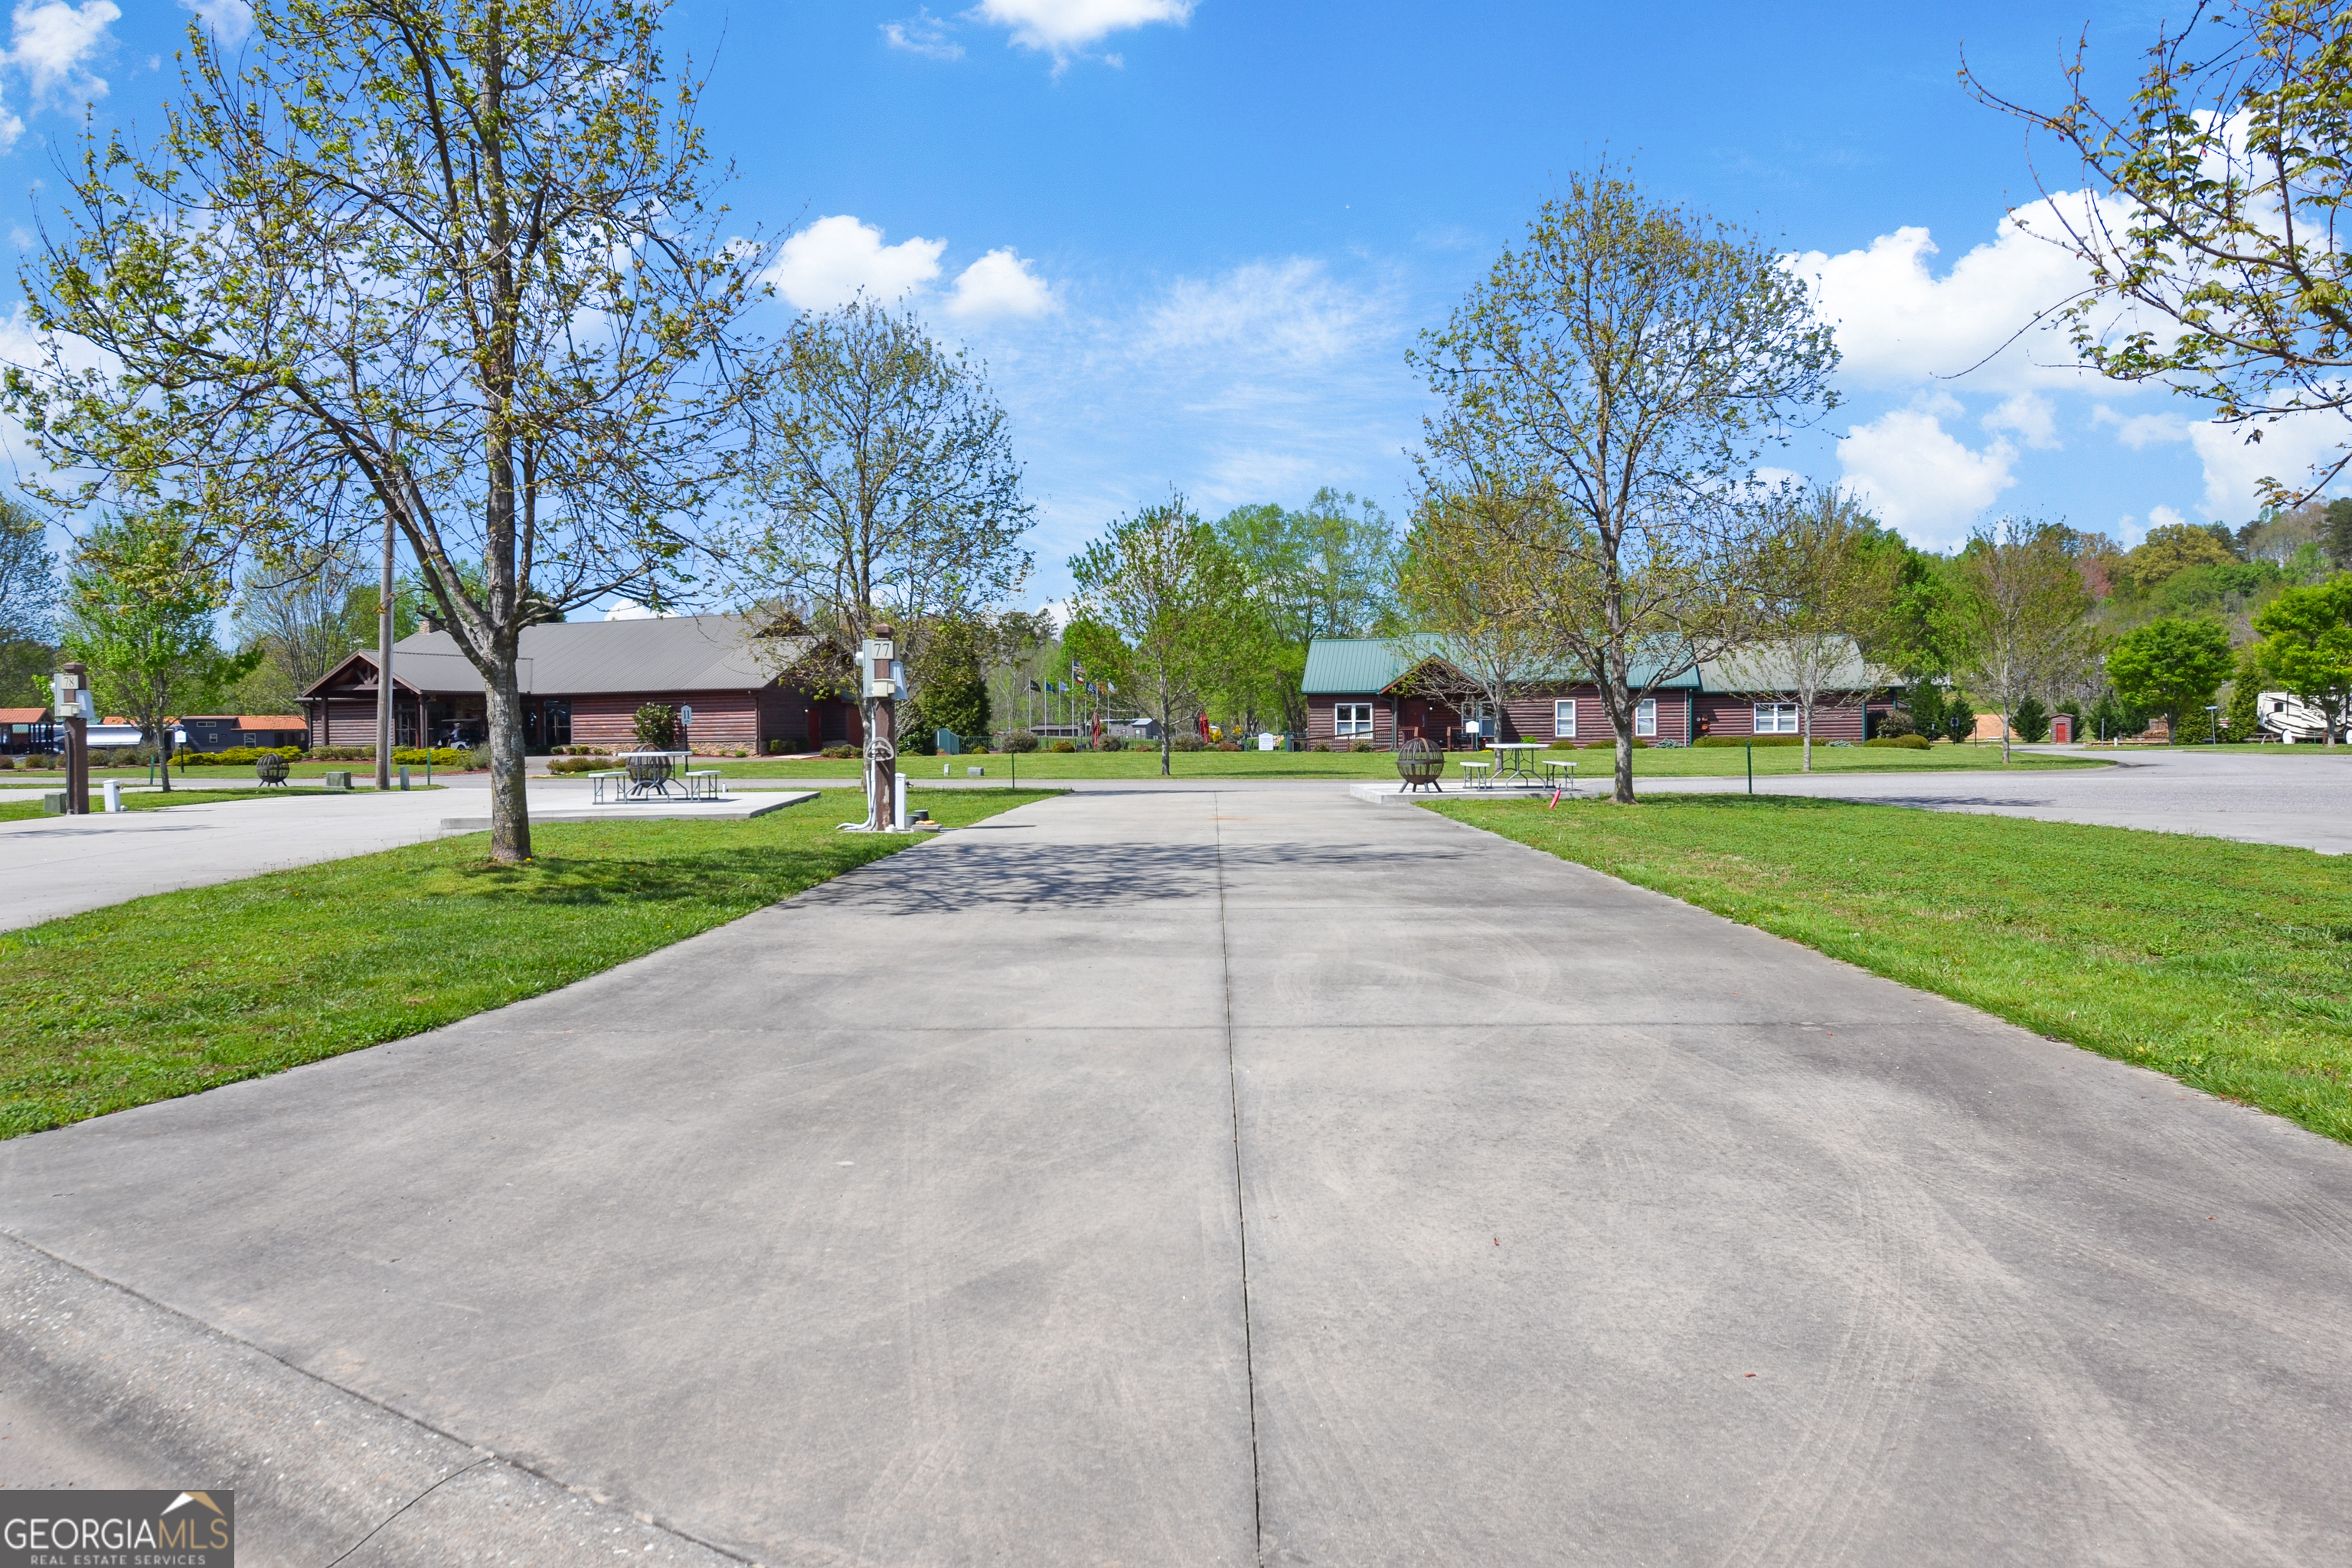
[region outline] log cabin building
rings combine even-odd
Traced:
[[[1465,695],[1471,683],[1448,658],[1444,639],[1426,633],[1384,639],[1318,639],[1310,644],[1302,687],[1308,715],[1308,742],[1344,750],[1362,742],[1385,751],[1416,736],[1456,750],[1472,743],[1464,734],[1469,719],[1492,720],[1501,741],[1607,742],[1614,736],[1598,686],[1571,677],[1531,680],[1496,714],[1483,713],[1484,704]],[[1802,732],[1800,700],[1787,671],[1768,651],[1704,664],[1657,682],[1635,711],[1635,737],[1659,745],[1686,745],[1704,736],[1797,735]],[[1893,706],[1885,672],[1872,671],[1855,649],[1844,659],[1815,697],[1811,730],[1816,742],[1862,742]]]
[[[648,702],[694,710],[687,744],[703,753],[796,752],[838,742],[859,743],[863,730],[855,700],[814,697],[772,668],[779,656],[755,656],[750,624],[738,616],[704,615],[538,625],[521,632],[518,673],[528,754],[545,754],[562,746],[593,746],[619,752],[635,747],[635,712]],[[450,634],[428,624],[393,647],[395,746],[482,744],[488,734],[486,683]],[[376,738],[377,650],[355,651],[300,696],[315,745],[372,747]],[[781,655],[804,656],[814,641],[803,637],[779,647]]]

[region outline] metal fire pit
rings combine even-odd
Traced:
[[[1415,737],[1404,742],[1397,752],[1396,766],[1408,792],[1426,787],[1442,793],[1441,776],[1444,766],[1444,754],[1436,745],[1425,739]]]
[[[290,771],[287,757],[274,752],[268,752],[256,759],[255,767],[257,779],[262,785],[285,785]]]
[[[628,775],[629,793],[633,797],[651,794],[667,796],[675,768],[674,754],[661,752],[624,753],[620,758]]]

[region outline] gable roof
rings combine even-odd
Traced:
[[[1308,695],[1388,695],[1399,689],[1405,677],[1430,661],[1451,659],[1448,639],[1435,634],[1415,633],[1391,638],[1313,640],[1309,647],[1301,691]],[[1768,645],[1701,664],[1696,668],[1654,683],[1656,689],[1733,694],[1794,690],[1785,653]],[[1870,667],[1857,648],[1849,644],[1845,656],[1820,689],[1825,692],[1872,691],[1893,682],[1891,674]],[[1589,673],[1565,668],[1529,675],[1527,684],[1538,689],[1589,684]],[[1646,671],[1634,670],[1634,685],[1647,685]]]
[[[526,627],[519,639],[518,680],[523,692],[562,695],[757,689],[777,679],[750,650],[751,623],[739,616],[706,615],[613,621],[552,623]],[[478,693],[486,689],[482,679],[449,631],[415,633],[394,645],[394,687],[408,691]],[[376,652],[360,648],[304,693],[308,696],[338,683],[355,660],[373,671]],[[788,645],[781,652],[803,652]]]

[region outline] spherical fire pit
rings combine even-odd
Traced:
[[[1434,743],[1425,739],[1416,737],[1404,741],[1397,752],[1396,766],[1408,792],[1426,787],[1442,793],[1441,776],[1444,766],[1444,753]]]
[[[255,761],[256,774],[260,784],[266,786],[285,784],[290,773],[288,758],[271,751],[264,753]]]

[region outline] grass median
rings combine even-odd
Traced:
[[[1199,779],[1395,780],[1395,753],[1215,752],[1174,752],[1171,776]],[[1812,755],[1816,773],[1885,773],[2002,770],[2000,748],[1946,744],[1922,749],[1818,745]],[[1158,750],[1111,752],[1020,753],[1016,771],[1021,780],[1146,779],[1160,776]],[[1634,752],[1634,772],[1640,777],[1733,777],[1746,773],[1748,753],[1739,747],[1642,748]],[[715,766],[730,778],[857,778],[857,760],[722,759],[698,763]],[[899,765],[910,780],[965,779],[970,767],[983,767],[991,783],[1012,776],[1017,765],[1009,753],[948,757],[906,755]],[[1550,760],[1575,761],[1580,779],[1607,778],[1614,766],[1610,747],[1596,743],[1579,750],[1549,750],[1536,754]],[[1801,749],[1770,745],[1754,750],[1754,771],[1760,777],[1801,773]],[[2020,752],[2009,768],[2021,771],[2105,766],[2107,760]],[[1447,754],[1447,777],[1457,777],[1462,760],[1492,761],[1483,753]]]
[[[917,842],[907,837],[839,833],[841,812],[818,802],[746,821],[543,825],[533,829],[534,860],[504,868],[487,859],[487,835],[474,835],[137,900],[0,935],[0,1137],[13,1136],[265,1074],[423,1031],[562,986],[729,921]],[[1045,792],[937,794],[924,806],[950,829],[1050,797]]]
[[[169,792],[155,790],[124,791],[121,798],[125,811],[151,811],[180,806],[259,800],[312,799],[326,797],[347,798],[346,792],[331,792],[319,787],[250,788],[211,790],[176,786]],[[47,815],[37,797],[28,801],[0,801],[0,822],[33,819]],[[89,795],[92,814],[104,813],[103,792],[94,791]]]
[[[2103,827],[1791,797],[1656,796],[1639,805],[1446,802],[1428,808],[1794,941],[1880,974],[1982,1009],[2047,1037],[2168,1074],[2199,1089],[2268,1110],[2329,1136],[2352,1142],[2352,860],[2293,848]]]

